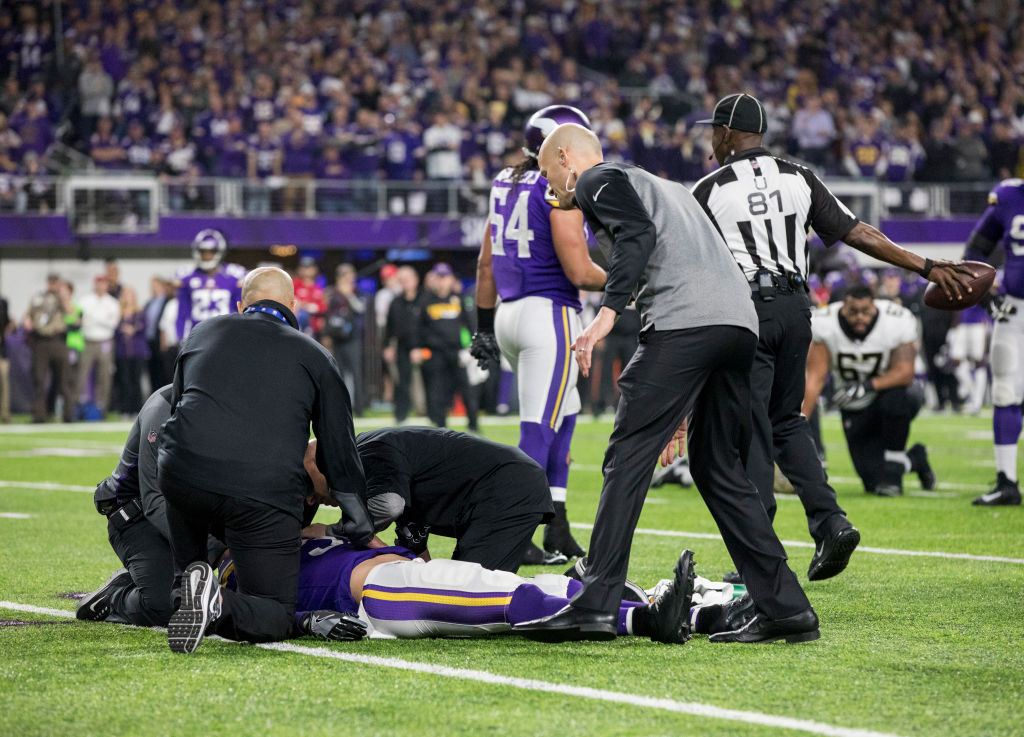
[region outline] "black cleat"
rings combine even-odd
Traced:
[[[755,615],[754,603],[749,593],[745,594],[723,605],[712,605],[699,608],[694,619],[692,631],[701,634],[713,634],[735,630],[741,627]]]
[[[615,639],[617,632],[617,613],[609,614],[576,608],[569,604],[554,614],[549,616],[516,624],[512,629],[513,633],[522,635],[532,640],[550,643],[587,640],[606,641]]]
[[[545,526],[543,538],[543,549],[550,554],[561,554],[569,558],[583,558],[587,553],[575,540],[571,533],[569,522],[567,518],[564,503],[555,504],[556,512],[555,518]]]
[[[646,604],[651,603],[646,591],[642,587],[626,578],[620,598],[623,601]],[[575,562],[570,568],[565,571],[563,575],[578,581],[582,582],[588,563],[588,557],[582,557]]]
[[[552,553],[548,553],[536,546],[534,543],[530,542],[523,554],[521,565],[533,565],[537,566],[560,565],[568,562],[568,557],[560,552]]]
[[[674,569],[674,578],[655,595],[649,607],[649,618],[652,631],[650,637],[653,641],[671,644],[682,644],[690,640],[690,609],[692,602],[695,575],[692,551],[684,549]]]
[[[181,653],[193,653],[201,642],[209,625],[221,615],[221,596],[217,577],[211,566],[204,561],[198,561],[189,565],[182,574],[181,583],[181,606],[171,617],[167,629],[168,644],[172,652]]]
[[[98,589],[88,594],[81,600],[76,608],[75,615],[77,619],[87,621],[101,621],[106,619],[110,613],[110,601],[114,592],[133,583],[131,576],[127,569],[121,568],[110,576],[106,583]]]
[[[846,568],[853,553],[860,541],[860,532],[848,522],[846,526],[831,534],[818,543],[808,569],[808,579],[813,581],[826,579],[836,576]]]
[[[974,499],[971,505],[980,506],[1000,506],[1021,505],[1021,497],[1018,482],[1009,480],[1003,472],[998,472],[996,486],[990,491]]]
[[[777,620],[769,620],[762,613],[757,613],[740,628],[733,630],[710,635],[708,641],[716,643],[768,643],[783,639],[790,643],[809,642],[820,638],[819,621],[813,609],[809,607],[795,615]]]
[[[921,485],[924,490],[934,490],[936,486],[936,476],[929,462],[926,447],[920,443],[916,443],[907,451],[907,455],[911,462],[911,470],[917,473]]]

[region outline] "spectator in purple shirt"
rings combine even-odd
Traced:
[[[328,140],[323,147],[321,157],[317,160],[316,177],[320,181],[317,188],[316,201],[318,211],[334,213],[352,211],[354,207],[351,195],[351,186],[347,184],[332,184],[326,183],[333,180],[339,182],[349,179],[349,175],[345,165],[341,158],[340,144],[332,140]]]
[[[104,116],[99,119],[96,132],[91,136],[89,143],[89,155],[97,167],[104,169],[122,169],[126,160],[126,152],[114,134],[112,122],[110,116]]]
[[[154,144],[145,134],[145,127],[142,121],[138,119],[132,119],[128,124],[128,135],[120,142],[125,154],[125,158],[128,168],[138,171],[155,171],[158,161]]]
[[[135,118],[144,119],[148,117],[156,96],[153,86],[144,76],[140,63],[136,63],[130,67],[127,78],[121,80],[117,89],[117,95],[114,107],[114,113],[121,122]]]
[[[288,184],[284,190],[283,203],[285,212],[297,212],[305,209],[304,205],[306,197],[307,184],[313,177],[318,148],[318,139],[308,133],[304,126],[303,112],[297,108],[290,108],[288,116],[290,128],[285,134],[283,139],[282,172],[288,179]]]
[[[209,97],[208,109],[197,116],[194,121],[191,133],[193,139],[199,148],[200,158],[211,169],[217,153],[222,147],[222,139],[227,134],[231,118],[224,111],[223,98],[218,94],[214,94]]]
[[[144,312],[139,309],[136,291],[131,287],[124,287],[120,298],[121,306],[121,318],[115,333],[115,398],[114,409],[125,418],[136,415],[142,407],[141,377],[148,357],[148,347],[146,339]]]
[[[243,120],[239,115],[229,118],[226,134],[219,139],[214,170],[218,176],[238,178],[246,177],[248,173],[248,156],[249,150],[248,139],[243,130]]]
[[[256,135],[250,136],[248,150],[248,176],[252,184],[248,187],[246,208],[248,212],[261,213],[269,212],[271,203],[269,184],[266,180],[272,177],[280,177],[282,173],[282,144],[275,134],[269,121],[259,123]]]
[[[39,100],[26,105],[24,111],[12,117],[12,126],[17,132],[21,139],[22,145],[22,152],[33,151],[44,161],[55,138],[53,127],[47,117],[45,102]]]

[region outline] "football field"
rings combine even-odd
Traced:
[[[922,492],[915,476],[906,477],[904,497],[890,499],[864,495],[850,465],[836,415],[824,421],[830,476],[863,541],[846,572],[831,580],[807,583],[805,573],[813,551],[799,500],[780,495],[776,528],[821,620],[821,640],[803,645],[715,645],[699,635],[683,646],[669,646],[634,637],[608,643],[545,645],[510,636],[473,640],[374,640],[330,644],[308,638],[270,646],[246,646],[208,638],[192,656],[172,655],[162,631],[74,620],[75,594],[97,588],[119,564],[106,539],[106,524],[93,508],[91,490],[113,469],[129,425],[0,426],[0,735],[394,735],[531,736],[692,735],[713,736],[1024,735],[1024,508],[973,508],[969,502],[994,482],[990,418],[941,415],[921,417],[912,426],[911,442],[925,442],[940,483],[934,492]],[[630,577],[646,587],[669,575],[682,548],[694,549],[698,574],[718,579],[733,566],[697,491],[673,485],[651,490],[633,542]],[[572,448],[569,512],[577,538],[585,548],[600,492],[602,456],[611,425],[580,418]],[[486,437],[515,444],[518,426],[483,422]],[[448,556],[452,542],[433,537],[433,554]],[[328,510],[317,519],[334,522]],[[364,419],[357,430],[376,426]]]

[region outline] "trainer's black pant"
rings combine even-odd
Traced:
[[[909,436],[910,426],[923,404],[923,391],[918,383],[903,387],[897,387],[879,392],[873,402],[861,411],[843,411],[841,415],[844,432],[853,464],[867,491],[873,491],[881,480],[885,462],[885,451],[904,451]]]
[[[409,348],[400,345],[396,352],[397,379],[395,382],[393,403],[395,420],[399,423],[405,421],[409,414],[411,406],[411,393],[413,374]]]
[[[171,599],[171,593],[175,577],[174,561],[170,545],[151,522],[140,515],[126,526],[118,528],[113,519],[108,520],[108,538],[112,548],[131,575],[132,584],[114,592],[110,600],[111,612],[107,620],[121,621],[140,626],[154,626],[165,627],[174,609]]]
[[[488,569],[516,572],[538,525],[549,521],[554,515],[546,474],[537,464],[523,462],[505,464],[475,485],[472,503],[467,505],[460,514],[453,535],[458,540],[451,559],[477,563]]]
[[[819,542],[831,532],[829,519],[837,515],[846,516],[838,505],[835,491],[827,482],[808,423],[801,413],[801,404],[804,397],[806,360],[812,336],[810,305],[807,295],[801,290],[793,292],[778,292],[773,300],[765,302],[757,294],[753,297],[759,320],[759,338],[751,376],[753,430],[750,448],[746,461],[747,472],[757,488],[770,519],[774,520],[777,506],[774,494],[774,465],[775,461],[792,484],[804,507],[811,536]]]
[[[694,481],[717,524],[725,544],[758,609],[772,619],[788,617],[811,606],[786,561],[786,555],[755,489],[743,467],[750,441],[750,372],[758,338],[750,331],[734,326],[712,326],[641,334],[639,348],[619,380],[620,395],[612,435],[603,463],[604,483],[591,539],[583,590],[572,601],[576,607],[610,613],[617,610],[628,567],[630,546],[656,460],[682,421],[692,413],[688,441]]]
[[[182,570],[194,561],[207,561],[207,534],[211,527],[223,526],[224,541],[232,553],[238,585],[237,591],[223,589],[222,614],[210,631],[229,639],[259,642],[282,640],[296,634],[294,619],[300,563],[300,543],[301,521],[281,509],[247,499],[175,487],[164,479],[161,488],[167,500],[167,513],[176,565]]]

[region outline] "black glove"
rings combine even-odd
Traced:
[[[396,536],[395,545],[405,548],[418,555],[427,549],[427,541],[429,534],[430,526],[418,523],[399,520],[396,524]]]
[[[300,629],[304,634],[313,636],[330,641],[357,641],[362,639],[367,635],[368,624],[355,616],[330,610],[317,610],[304,614],[300,624]]]
[[[470,355],[477,360],[478,365],[480,369],[484,370],[488,369],[490,363],[500,361],[501,353],[497,343],[495,335],[491,332],[484,332],[480,331],[473,334],[470,347]]]
[[[990,300],[986,303],[986,308],[989,314],[995,322],[1007,322],[1011,316],[1017,313],[1016,306],[1009,304],[1005,294],[997,294],[991,296]]]
[[[363,497],[353,492],[341,492],[331,488],[330,493],[337,502],[342,512],[342,518],[339,522],[327,527],[327,533],[332,536],[345,539],[357,546],[366,546],[374,536],[374,529],[372,520]]]
[[[875,393],[872,383],[870,378],[861,382],[849,384],[836,392],[832,397],[832,401],[835,406],[840,409],[844,409],[850,405],[859,402],[865,398]]]

